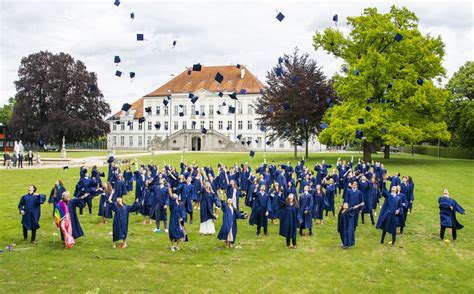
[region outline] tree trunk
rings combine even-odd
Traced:
[[[309,158],[309,148],[308,144],[309,146],[308,140],[306,140],[305,147],[305,159],[308,158]]]
[[[384,159],[389,159],[390,157],[390,145],[384,145]]]
[[[297,142],[294,142],[294,158],[297,159]]]
[[[370,162],[372,161],[371,156],[372,152],[371,148],[371,144],[365,141],[363,143],[363,160],[366,162]]]

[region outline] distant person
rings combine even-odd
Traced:
[[[450,198],[448,189],[444,189],[443,194],[438,200],[440,212],[440,239],[443,240],[444,238],[446,228],[451,228],[453,241],[457,239],[457,231],[464,227],[457,221],[456,216],[456,212],[463,214],[465,214],[465,211],[454,199]],[[447,239],[444,241],[449,242]]]
[[[41,209],[40,205],[44,203],[47,197],[43,194],[36,194],[37,188],[33,185],[28,185],[28,193],[22,196],[19,203],[18,207],[19,211],[22,217],[23,236],[26,241],[28,237],[28,230],[32,231],[31,239],[31,243],[35,245],[37,244],[36,239],[36,232],[40,227],[39,221],[41,214]]]
[[[221,207],[223,214],[222,226],[218,234],[218,239],[224,241],[226,247],[230,249],[233,243],[234,245],[237,235],[237,219],[241,218],[241,219],[245,218],[244,215],[239,212],[238,209],[233,206],[234,202],[232,198],[228,198],[227,201],[221,200]]]
[[[382,235],[380,243],[383,245],[387,231],[392,235],[392,246],[394,246],[396,241],[396,229],[404,220],[403,213],[404,213],[402,200],[398,193],[397,186],[393,186],[390,195],[386,189],[382,194],[385,198],[376,226],[377,229],[382,229]]]
[[[119,197],[116,202],[108,201],[111,203],[111,207],[114,212],[113,225],[113,243],[112,247],[116,249],[116,241],[122,240],[121,248],[126,248],[127,246],[126,239],[127,241],[128,230],[129,214],[139,209],[140,205],[137,198],[135,202],[134,202],[132,206],[127,205],[123,203],[123,198]]]
[[[55,183],[50,193],[50,198],[49,196],[48,202],[49,204],[53,204],[53,216],[54,214],[55,208],[58,203],[61,199],[62,195],[66,190],[66,189],[61,179],[58,179]]]
[[[169,233],[169,238],[171,242],[171,248],[170,246],[171,251],[176,251],[180,250],[179,247],[179,241],[188,241],[187,235],[184,226],[183,215],[186,216],[186,213],[184,207],[180,205],[179,200],[177,194],[171,194],[169,205],[170,210]]]
[[[12,164],[13,168],[16,168],[17,167],[18,157],[17,153],[15,152],[13,153],[13,157]]]
[[[84,233],[80,224],[78,216],[77,217],[76,207],[84,207],[85,204],[82,197],[78,198],[71,199],[69,191],[64,191],[61,196],[61,200],[57,203],[55,208],[54,217],[56,225],[60,228],[61,233],[61,237],[64,242],[67,249],[72,248],[75,244],[77,239],[84,235]]]
[[[280,222],[279,235],[286,238],[286,244],[289,249],[296,249],[296,238],[299,224],[302,220],[300,219],[300,215],[298,211],[298,204],[293,193],[290,193],[286,199],[286,201],[284,197],[278,197],[280,208]],[[291,246],[289,245],[291,240]]]
[[[36,163],[39,167],[41,164],[41,157],[39,152],[37,152],[36,157]]]
[[[33,160],[34,154],[33,156],[33,151],[30,149],[28,152],[28,166],[33,166]]]
[[[23,168],[23,162],[24,156],[22,152],[19,152],[18,155],[18,168]]]
[[[4,166],[7,168],[5,169],[10,169],[11,167],[11,157],[9,153],[7,152],[5,152],[3,156],[4,156]]]

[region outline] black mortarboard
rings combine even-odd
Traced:
[[[205,116],[205,112],[203,112],[205,111],[201,112],[200,116],[201,114],[201,116]]]
[[[239,92],[239,94],[246,94],[247,90],[245,89],[241,89]]]
[[[390,81],[387,85],[387,88],[390,89],[393,87],[392,81],[391,83]]]
[[[184,116],[184,112],[182,111],[180,111],[179,114],[180,117],[183,117]]]
[[[369,113],[371,111],[371,107],[370,106],[366,106],[366,109]]]
[[[225,106],[226,106],[226,102],[224,101],[222,105]]]
[[[133,79],[135,76],[135,72],[130,72],[130,74],[129,74],[131,79]]]
[[[239,140],[241,140],[242,136],[241,134],[237,135],[236,139],[237,138]]]
[[[361,130],[357,129],[356,132],[356,136],[355,134],[356,138],[360,139],[363,135],[363,132]]]
[[[129,126],[133,124],[131,123],[133,122],[129,121],[127,122],[127,126]]]
[[[338,22],[338,15],[337,14],[333,16],[333,20],[334,22]]]
[[[142,123],[146,121],[145,117],[140,117],[138,120],[139,123]]]
[[[173,47],[176,46],[177,42],[175,39],[172,44]]]
[[[399,33],[398,33],[394,36],[394,40],[397,42],[400,42],[403,38],[403,36]]]
[[[131,108],[131,105],[127,103],[124,103],[121,109],[122,110],[126,112]]]
[[[201,130],[202,133],[205,134],[207,133],[207,130],[203,127]]]
[[[202,66],[199,62],[198,64],[194,64],[192,70],[195,71],[201,71],[202,67]]]
[[[222,82],[224,78],[219,72],[217,72],[215,77],[215,81],[219,82],[217,83],[222,83]]]
[[[237,63],[236,68],[240,69],[240,67],[241,67],[239,63],[238,65]]]
[[[374,99],[373,98],[369,98],[368,100],[367,98],[367,103],[373,103],[374,101]]]
[[[420,76],[417,81],[417,84],[421,86],[422,86],[423,82],[423,80]]]
[[[137,34],[136,37],[137,41],[144,41],[144,34]]]
[[[122,62],[121,61],[121,60],[119,56],[115,56],[114,59],[114,64],[115,62],[118,66],[118,63]]]
[[[321,129],[325,129],[329,126],[325,123],[321,123],[320,125]]]
[[[68,166],[63,166],[63,170],[65,170],[69,168]]]
[[[354,75],[358,76],[359,74],[359,70],[355,69],[354,71]]]
[[[345,66],[344,65],[343,70],[346,74],[348,71],[348,70],[347,66]]]
[[[260,131],[263,132],[265,132],[266,131],[265,126],[261,125],[260,127]]]
[[[189,100],[190,99],[194,97],[194,94],[193,93],[189,93],[188,96]]]
[[[277,67],[276,69],[276,73],[277,77],[281,77],[283,74],[283,69],[281,67]]]
[[[118,120],[115,122],[117,125],[121,123],[121,122],[122,121]]]
[[[251,156],[249,157],[254,157],[255,153],[254,151],[250,151],[249,155]]]
[[[150,107],[146,107],[145,110],[145,112],[150,113],[152,112],[152,108]]]
[[[226,130],[230,130],[230,128],[231,127],[227,126]]]
[[[386,134],[387,131],[386,128],[381,128],[382,133],[385,134]]]
[[[135,18],[135,15],[133,11],[131,14],[130,12],[130,18],[133,19]]]
[[[218,95],[219,97],[223,97],[224,93],[223,95],[223,92],[219,92]]]
[[[331,47],[335,45],[334,41],[332,40],[331,39],[330,44]]]
[[[283,103],[283,109],[286,111],[290,109],[290,106],[288,102],[284,102],[286,103]]]
[[[247,141],[246,144],[249,145],[253,142],[251,141]]]
[[[326,100],[327,104],[330,104],[331,102],[331,98],[327,98]]]
[[[163,99],[163,103],[166,107],[168,105],[169,101],[167,99]]]
[[[120,1],[119,0],[115,0],[114,5],[118,7],[120,5]]]
[[[276,17],[278,21],[279,19],[280,23],[285,17],[280,11]]]
[[[199,115],[199,111],[197,109],[195,112],[195,115]]]
[[[116,75],[114,76],[121,77],[122,73],[121,71],[117,70],[115,74]]]
[[[237,97],[237,93],[235,92],[232,93],[227,95],[230,97],[230,98],[234,100],[238,100]]]
[[[228,110],[230,114],[231,112],[232,114],[235,113],[235,109],[236,111],[235,107],[231,106],[230,105]]]
[[[271,143],[271,141],[267,141],[266,144],[266,145],[270,145]]]
[[[104,172],[100,172],[99,175],[101,177],[105,177],[105,173]]]
[[[364,119],[362,118],[358,118],[358,123],[360,124],[364,124]]]
[[[195,97],[191,98],[190,102],[191,100],[192,103],[193,104],[197,103],[195,102],[200,98],[198,96],[193,96]]]
[[[92,92],[90,93],[95,92],[97,91],[97,86],[93,84],[89,85],[89,92]]]
[[[195,126],[197,122],[196,121],[192,121],[192,125]]]
[[[221,112],[218,110],[215,112],[219,115],[221,115]]]
[[[243,141],[239,142],[242,144],[240,145],[245,145],[245,142]]]

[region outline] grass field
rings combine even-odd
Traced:
[[[84,157],[101,156],[107,156],[108,153],[107,150],[81,151],[83,150],[79,151],[67,151],[67,158],[80,158]],[[41,159],[42,158],[60,158],[61,156],[61,152],[40,152]],[[117,155],[121,155],[135,153],[133,154],[147,152],[143,150],[118,150],[115,152]],[[36,152],[35,155],[36,157]]]
[[[412,176],[415,182],[415,198],[413,214],[409,215],[404,235],[397,237],[397,247],[379,244],[381,232],[368,224],[360,225],[356,233],[356,246],[350,250],[342,250],[336,228],[336,218],[328,217],[323,225],[315,226],[315,236],[298,238],[298,250],[287,250],[284,238],[278,235],[278,225],[269,225],[269,237],[255,237],[255,227],[248,226],[248,220],[239,221],[237,244],[240,248],[225,249],[215,236],[207,237],[198,235],[199,223],[188,225],[190,242],[182,244],[180,252],[170,252],[168,234],[152,232],[153,225],[142,225],[141,215],[131,215],[127,250],[111,249],[111,224],[99,225],[97,213],[98,198],[94,200],[93,215],[86,214],[79,217],[86,236],[79,239],[73,250],[66,250],[61,242],[51,242],[55,228],[50,215],[52,208],[46,204],[42,206],[41,228],[37,237],[39,244],[33,249],[4,252],[0,254],[0,292],[39,292],[46,293],[64,291],[71,293],[91,291],[104,293],[121,292],[216,292],[231,291],[248,293],[253,292],[339,292],[348,293],[363,292],[408,293],[431,292],[474,293],[474,194],[474,161],[436,158],[425,156],[395,155],[392,159],[383,161],[391,174],[397,172]],[[15,243],[17,248],[31,248],[30,242],[22,242],[20,218],[17,208],[19,199],[26,191],[27,184],[34,183],[40,192],[48,195],[56,178],[62,178],[67,188],[73,188],[79,177],[78,168],[64,171],[60,169],[32,170],[0,170],[0,247],[4,249],[7,244]],[[457,218],[466,227],[459,231],[457,242],[447,243],[439,241],[439,221],[437,200],[446,186],[451,194],[469,213]],[[187,160],[215,164],[219,162],[228,164],[250,160],[247,154],[186,153]],[[351,154],[313,154],[306,164],[311,167],[323,158],[333,165],[339,155],[348,160]],[[164,161],[178,165],[180,154],[153,157],[160,166]],[[291,154],[267,154],[267,160],[283,161],[292,160]],[[252,161],[254,166],[262,161],[262,155],[258,153]],[[220,217],[215,225],[218,231],[221,222]],[[145,163],[152,157],[141,157]],[[133,201],[133,196],[128,196],[127,203]],[[374,159],[382,159],[377,154]]]

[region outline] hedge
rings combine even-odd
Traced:
[[[451,158],[470,159],[474,159],[474,149],[465,149],[453,147],[440,147],[439,153],[439,157]],[[418,154],[428,155],[438,157],[438,146],[418,145],[413,145],[413,153]],[[403,146],[405,147],[400,147],[400,151],[407,153],[412,153],[412,146]]]

